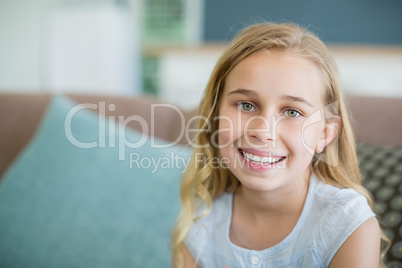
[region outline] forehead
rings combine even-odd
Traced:
[[[306,95],[322,103],[325,95],[325,87],[324,76],[321,70],[310,60],[293,52],[274,50],[257,53],[247,57],[234,67],[228,75],[225,82],[224,94],[239,88],[243,88],[253,90],[260,94],[268,94],[272,96],[280,93],[290,95]]]

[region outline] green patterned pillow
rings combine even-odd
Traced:
[[[392,245],[387,255],[388,267],[402,267],[402,177],[402,148],[373,146],[364,144],[358,144],[357,151],[364,186],[371,192],[374,197],[375,201],[374,209],[380,222],[384,226],[385,232],[392,241]]]

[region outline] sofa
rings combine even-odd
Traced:
[[[191,152],[188,142],[193,135],[195,110],[185,111],[151,96],[130,97],[70,94],[61,95],[1,93],[0,101],[0,267],[170,267],[171,260],[169,243],[170,231],[180,207],[179,191],[180,177],[188,162]],[[346,96],[358,144],[357,148],[364,185],[370,190],[376,201],[374,211],[393,243],[387,255],[388,267],[402,267],[402,116],[402,99],[361,96]]]

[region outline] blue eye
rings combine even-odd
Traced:
[[[289,117],[293,118],[297,117],[301,115],[300,112],[296,111],[298,110],[289,109],[285,111],[285,115]]]
[[[248,111],[255,111],[255,107],[251,104],[249,103],[241,103],[239,104],[243,110]]]

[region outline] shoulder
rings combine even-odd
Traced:
[[[231,193],[224,192],[212,202],[211,208],[208,214],[205,215],[197,221],[199,223],[203,225],[207,225],[211,224],[215,225],[217,221],[221,220],[226,217],[225,216],[231,212],[232,197]],[[196,216],[201,215],[205,210],[206,206],[207,205],[203,204],[202,205],[198,210],[197,209]]]
[[[214,242],[209,238],[224,238],[220,236],[224,236],[227,222],[230,218],[231,204],[232,195],[228,193],[224,193],[214,200],[211,207],[209,213],[204,216],[196,221],[191,225],[189,232],[185,241],[185,245],[186,245],[188,249],[195,258],[208,247],[212,247],[209,244]],[[197,216],[202,214],[206,207],[204,203],[197,211],[195,216]]]
[[[345,267],[364,268],[377,268],[379,267],[381,240],[380,228],[377,220],[374,217],[369,219],[362,224],[349,236],[336,253],[330,263],[330,268],[341,268]]]
[[[318,180],[314,193],[314,199],[312,215],[315,220],[316,231],[314,237],[318,253],[327,267],[338,250],[353,232],[369,219],[375,216],[370,207],[365,197],[353,189],[341,189]]]
[[[320,209],[323,212],[329,214],[338,213],[342,215],[346,215],[351,214],[358,212],[358,214],[364,213],[373,214],[367,200],[364,196],[353,189],[343,188],[339,188],[316,179],[316,186],[314,190],[314,196],[316,209]]]

